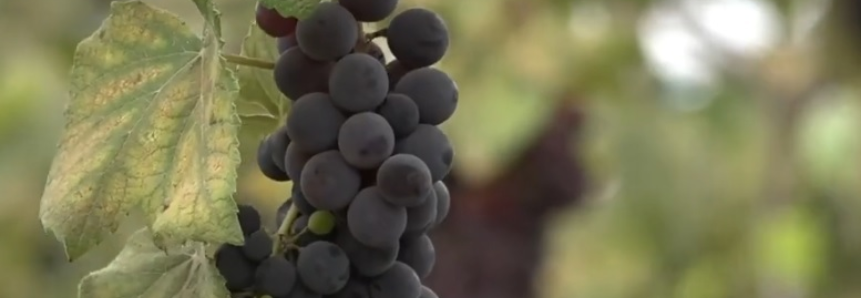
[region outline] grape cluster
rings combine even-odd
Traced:
[[[427,233],[446,219],[450,204],[448,189],[442,180],[451,170],[454,152],[448,138],[438,126],[454,115],[458,100],[458,87],[449,75],[431,66],[442,59],[449,45],[448,29],[438,14],[424,8],[413,8],[394,14],[398,0],[337,0],[321,3],[303,20],[281,16],[274,10],[258,5],[257,23],[263,31],[275,38],[280,52],[273,74],[278,89],[293,102],[285,124],[265,138],[258,147],[257,160],[261,173],[274,181],[293,181],[292,195],[277,211],[278,236],[270,236],[260,229],[259,216],[251,207],[241,206],[239,215],[246,241],[244,246],[223,245],[216,255],[216,264],[233,292],[284,298],[317,297],[344,298],[437,298],[436,294],[421,282],[432,271],[435,261],[435,248]],[[393,15],[388,28],[371,34],[364,34],[363,23],[380,21]],[[379,46],[372,41],[384,36],[395,59],[388,61]]]

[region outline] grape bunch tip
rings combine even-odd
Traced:
[[[438,298],[437,294],[421,282],[432,272],[436,260],[435,249],[428,232],[443,223],[449,211],[450,195],[443,180],[452,168],[454,152],[447,136],[438,126],[453,116],[458,102],[458,86],[448,74],[432,66],[443,58],[449,46],[449,32],[443,19],[435,12],[422,8],[409,8],[395,14],[398,0],[336,0],[321,3],[302,20],[283,15],[258,3],[255,24],[275,40],[279,54],[272,75],[278,88],[292,103],[286,122],[262,140],[258,148],[257,162],[262,174],[273,181],[294,183],[291,193],[276,212],[276,229],[266,229],[256,208],[240,204],[238,217],[246,242],[241,246],[222,244],[215,253],[215,263],[231,292],[246,297],[301,298]],[[370,34],[362,33],[363,23],[380,21],[392,17],[388,28]],[[383,34],[393,57],[386,57],[374,38]]]

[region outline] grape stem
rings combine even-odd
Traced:
[[[304,235],[309,231],[307,227],[295,235],[291,235],[291,243],[295,242],[298,238],[303,236]]]
[[[386,37],[387,33],[387,28],[384,28],[377,31],[370,33],[366,35],[366,39],[369,41],[379,37]]]
[[[275,236],[276,240],[273,244],[273,252],[277,255],[281,255],[285,252],[287,248],[294,240],[291,234],[292,226],[298,216],[299,211],[295,204],[291,204],[285,217],[278,229]]]
[[[275,66],[274,62],[257,59],[252,58],[238,55],[228,54],[222,54],[222,56],[227,62],[241,65],[259,68],[272,70]]]

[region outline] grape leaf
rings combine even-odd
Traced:
[[[258,102],[239,100],[236,104],[237,111],[240,117],[249,116],[267,116],[271,118],[275,118],[266,106]]]
[[[208,23],[202,40],[173,14],[150,6],[140,1],[114,2],[111,7],[111,14],[99,30],[78,45],[71,73],[70,101],[65,112],[66,124],[48,176],[40,207],[40,218],[45,228],[52,231],[64,245],[69,260],[76,259],[116,230],[123,218],[135,207],[143,208],[156,237],[166,239],[241,244],[243,240],[236,215],[237,207],[231,196],[235,192],[236,168],[239,164],[238,138],[239,120],[234,105],[238,87],[230,69],[224,66],[220,54],[222,43],[219,36],[218,15],[207,0],[195,0]]]
[[[293,16],[301,20],[308,16],[319,3],[324,2],[321,0],[259,0],[266,8],[274,8],[283,16]]]
[[[166,253],[153,243],[152,234],[146,228],[136,232],[130,237],[126,246],[108,266],[89,274],[81,280],[79,287],[79,297],[85,298],[147,297],[170,298],[227,298],[230,294],[227,290],[223,278],[206,257],[203,244],[196,243],[180,247],[175,251]]]
[[[268,115],[272,121],[271,125],[273,129],[278,127],[279,121],[285,114],[289,101],[278,89],[275,83],[272,70],[262,69],[255,67],[239,66],[238,71],[240,90],[239,112],[245,122],[247,116],[263,119]],[[253,21],[242,45],[241,56],[268,61],[276,61],[280,55],[277,49],[275,39],[265,34]]]
[[[278,129],[278,124],[281,122],[271,116],[265,115],[250,115],[242,117],[242,131],[241,133],[243,137],[249,137],[249,139],[258,141],[263,139],[274,131]],[[254,148],[256,148],[258,144],[254,143]]]

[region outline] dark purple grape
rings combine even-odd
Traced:
[[[436,260],[435,248],[432,241],[428,235],[423,235],[419,237],[409,238],[402,241],[401,248],[397,260],[411,267],[420,278],[425,278],[430,274],[435,264]]]
[[[262,262],[256,271],[255,278],[255,289],[264,294],[274,297],[282,297],[289,294],[297,285],[297,270],[295,265],[282,256],[273,256]]]
[[[432,180],[431,172],[425,163],[419,158],[413,155],[407,154],[397,154],[390,157],[379,167],[377,175],[377,182],[379,187],[379,191],[387,202],[396,206],[409,207],[417,207],[424,203],[427,199],[429,194],[432,190]]]
[[[255,265],[244,256],[241,247],[225,244],[219,247],[215,254],[215,265],[219,272],[225,278],[227,288],[232,291],[241,291],[252,286],[254,282],[255,270]]]
[[[245,243],[242,247],[244,255],[250,260],[256,262],[261,262],[270,256],[272,252],[273,242],[272,238],[263,230],[259,230],[246,237]]]
[[[399,253],[399,243],[395,242],[390,247],[380,248],[367,246],[356,240],[347,226],[343,227],[339,227],[340,231],[337,235],[335,242],[345,251],[350,260],[352,266],[359,275],[366,277],[373,277],[383,273],[393,265],[396,260]]]
[[[412,234],[425,232],[430,229],[430,227],[434,225],[437,217],[437,198],[434,191],[430,191],[422,204],[414,207],[407,208],[408,219],[406,232]]]
[[[420,123],[433,125],[437,125],[441,124],[450,118],[455,112],[459,98],[459,91],[457,85],[446,73],[434,68],[422,68],[411,71],[402,77],[393,91],[409,96],[414,101],[419,110]]]
[[[294,103],[290,110],[287,120],[287,125],[288,133],[291,139],[291,145],[296,145],[297,149],[310,154],[314,154],[328,150],[333,149],[337,147],[338,135],[340,128],[346,119],[342,113],[334,106],[328,94],[322,93],[311,93],[302,97]]]
[[[359,37],[358,23],[353,15],[344,7],[333,2],[324,2],[319,4],[309,16],[298,23],[296,31],[298,46],[308,57],[318,61],[333,61],[349,53],[354,47]]]
[[[347,207],[359,191],[361,184],[361,178],[359,172],[348,164],[338,150],[330,150],[313,156],[308,162],[302,172],[301,183],[301,188],[303,193],[310,204],[318,209],[332,211],[340,210]]]
[[[339,0],[338,2],[345,7],[355,16],[356,20],[363,22],[377,22],[382,20],[389,16],[395,9],[398,3],[398,0]]]
[[[278,167],[281,171],[287,173],[289,178],[289,173],[286,172],[284,158],[287,148],[291,141],[287,132],[286,126],[282,126],[268,137],[268,141],[270,144],[269,152],[270,151],[272,160]]]
[[[294,17],[285,17],[279,14],[276,10],[268,8],[258,3],[256,13],[256,23],[260,29],[270,36],[275,37],[280,37],[292,34],[296,30],[298,19]]]
[[[333,63],[314,61],[307,56],[297,47],[293,47],[282,53],[277,61],[273,72],[276,85],[280,92],[291,100],[295,101],[307,94],[315,92],[328,92],[328,82],[329,76]]]
[[[276,38],[276,45],[279,53],[283,53],[289,49],[294,47],[298,45],[295,34],[291,34],[289,35]]]
[[[376,168],[391,155],[394,149],[395,137],[392,128],[388,123],[385,118],[378,114],[370,112],[363,112],[352,116],[345,121],[340,130],[338,140],[338,147],[345,160],[351,165],[359,169],[372,169]]]
[[[368,187],[359,192],[353,200],[347,211],[347,223],[350,232],[355,239],[366,246],[382,249],[386,249],[397,245],[398,241],[405,230],[407,221],[407,214],[405,208],[388,203],[381,195],[378,187]]]
[[[252,205],[238,204],[238,210],[237,217],[244,235],[249,235],[261,229],[261,218],[259,213]]]
[[[288,176],[294,181],[294,185],[300,183],[301,177],[301,172],[308,159],[314,155],[305,152],[298,148],[298,145],[294,144],[289,144],[283,157],[285,170]]]
[[[276,227],[280,227],[283,222],[286,218],[286,216],[289,210],[292,206],[293,205],[292,200],[287,200],[282,203],[281,203],[276,211],[276,215],[275,224]]]
[[[272,297],[275,298],[322,298],[322,295],[311,290],[301,282],[297,282],[290,294],[286,296],[280,297]]]
[[[394,89],[401,78],[413,69],[406,66],[398,60],[393,60],[386,65],[387,74],[389,79],[389,85],[390,91]]]
[[[304,194],[301,190],[301,183],[294,183],[292,190],[292,199],[293,203],[298,209],[300,214],[309,215],[316,211],[316,208],[311,205],[306,199]]]
[[[408,266],[400,262],[396,262],[391,268],[381,275],[374,278],[370,283],[371,297],[378,298],[394,298],[417,297],[421,296],[421,282],[417,274]]]
[[[439,15],[432,11],[421,8],[413,8],[401,12],[392,19],[387,30],[387,41],[392,54],[401,62],[411,67],[416,68],[429,66],[441,60],[449,46],[449,34],[445,23]]]
[[[419,124],[419,111],[417,105],[406,95],[395,93],[389,93],[381,106],[377,109],[377,113],[386,119],[393,131],[396,137],[403,137],[409,135],[416,129]]]
[[[408,136],[399,140],[396,144],[395,150],[395,154],[410,154],[415,156],[422,160],[430,170],[433,182],[439,181],[447,175],[451,169],[454,156],[454,151],[446,135],[436,126],[424,124],[420,124],[414,132]]]
[[[261,141],[258,146],[256,159],[258,167],[262,174],[271,180],[281,182],[290,180],[290,178],[276,163],[271,157],[273,156],[273,147],[268,137]]]
[[[368,54],[360,53],[354,53],[346,56],[337,62],[331,72],[329,80],[329,89],[332,100],[336,106],[345,111],[353,113],[372,111],[383,102],[389,89],[387,75],[384,65]]]
[[[439,298],[438,296],[433,290],[426,286],[422,286],[422,290],[420,296],[417,298]]]
[[[369,288],[367,283],[358,279],[350,279],[347,284],[341,290],[334,294],[325,297],[327,298],[371,298]]]
[[[451,203],[450,200],[450,194],[447,187],[443,181],[437,181],[434,185],[434,191],[437,201],[437,208],[436,217],[434,225],[440,225],[444,221],[447,216],[449,212]]]
[[[323,241],[317,241],[306,246],[301,249],[296,265],[299,276],[303,284],[313,291],[325,295],[334,294],[343,288],[347,283],[349,279],[349,260],[345,252],[339,247],[331,242]]]

